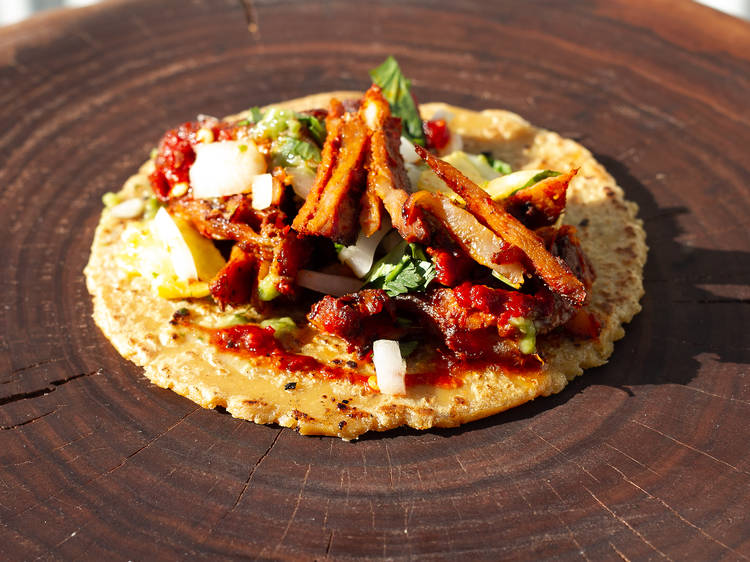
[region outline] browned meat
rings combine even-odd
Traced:
[[[595,315],[585,310],[581,309],[576,311],[576,313],[565,323],[564,327],[566,332],[582,339],[594,339],[598,338],[601,332],[601,324]]]
[[[256,259],[254,255],[243,250],[236,244],[232,249],[230,257],[227,263],[216,275],[209,284],[211,294],[222,308],[228,305],[238,305],[250,302],[253,295],[254,284],[256,272]]]
[[[383,204],[375,192],[369,188],[364,191],[361,201],[360,222],[362,230],[366,236],[370,236],[381,228],[382,222]]]
[[[435,280],[440,283],[447,286],[453,286],[467,279],[472,270],[476,268],[476,262],[472,259],[461,249],[453,245],[442,245],[438,247],[427,247],[426,251],[435,266],[436,274]]]
[[[519,220],[530,229],[534,229],[554,224],[566,207],[566,196],[568,185],[577,172],[577,169],[568,173],[546,179],[528,188],[520,190],[502,201],[503,205],[508,212]]]
[[[551,253],[563,260],[576,277],[583,283],[587,290],[591,288],[596,277],[594,270],[584,253],[579,240],[576,234],[577,228],[571,225],[563,225],[557,229],[552,228],[539,230]]]
[[[366,289],[352,294],[337,298],[326,296],[314,305],[308,316],[310,323],[321,331],[338,336],[353,344],[360,346],[368,345],[379,337],[386,337],[394,333],[395,327],[395,315],[393,302],[383,290],[377,289]]]
[[[354,113],[341,114],[342,108],[334,99],[326,123],[328,132],[314,186],[294,220],[292,227],[301,234],[325,236],[341,243],[352,243],[357,236],[360,199],[364,176],[363,165],[369,140],[367,131],[358,114]]]
[[[444,232],[468,255],[478,263],[498,272],[511,282],[520,286],[524,281],[523,255],[481,223],[469,212],[454,203],[443,194],[419,191],[411,195],[411,204],[425,210],[438,224],[437,230],[432,223],[434,233],[440,234]]]
[[[431,332],[450,350],[460,359],[476,359],[498,354],[503,346],[502,339],[513,335],[515,329],[507,324],[511,316],[523,316],[529,314],[528,310],[521,312],[516,310],[515,301],[524,297],[517,294],[466,283],[454,289],[445,288],[435,289],[426,294],[406,294],[395,297],[400,310],[406,310],[418,315]],[[472,301],[472,291],[473,287],[482,287],[485,293],[492,292],[491,298],[485,298],[484,302],[476,298]],[[526,297],[525,308],[530,309],[532,302],[531,297]]]
[[[296,287],[295,281],[298,271],[308,261],[310,254],[310,244],[303,239],[299,238],[295,232],[290,230],[284,236],[282,240],[276,248],[270,268],[270,274],[274,275],[277,280],[276,285],[277,289],[281,294],[289,296],[294,295]]]
[[[466,208],[497,235],[523,252],[536,272],[553,292],[559,294],[570,303],[579,306],[583,304],[588,293],[584,286],[561,260],[551,255],[544,246],[542,239],[506,211],[500,204],[493,201],[487,193],[451,165],[434,157],[421,147],[415,146],[417,152],[446,184],[466,201]]]
[[[378,86],[373,85],[364,96],[359,112],[370,131],[370,150],[368,159],[367,192],[368,201],[372,201],[377,197],[382,201],[391,218],[392,224],[408,242],[427,242],[429,233],[419,210],[408,205],[409,197],[408,193],[409,183],[400,150],[401,120],[391,116],[389,103],[384,99]],[[378,219],[371,221],[365,220],[362,225],[366,233],[374,232],[381,226]],[[366,219],[371,216],[368,212]]]
[[[178,199],[170,201],[168,210],[190,221],[198,229],[203,236],[218,240],[234,240],[245,252],[256,253],[263,257],[268,259],[272,257],[276,240],[272,237],[258,233],[253,227],[245,222],[239,222],[237,217],[231,216],[237,214],[240,207],[235,208],[234,213],[229,213],[226,205],[215,206],[205,200],[195,199]]]

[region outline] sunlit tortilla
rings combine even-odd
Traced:
[[[122,356],[143,367],[145,376],[160,387],[169,388],[206,408],[223,407],[235,417],[298,429],[303,434],[333,435],[349,440],[371,430],[381,431],[405,425],[420,429],[455,426],[497,413],[536,398],[561,391],[569,381],[589,368],[604,364],[613,351],[615,341],[624,335],[623,325],[640,311],[639,300],[643,293],[642,275],[647,253],[645,234],[634,203],[627,201],[615,181],[584,147],[555,133],[534,127],[517,115],[503,110],[471,111],[438,103],[421,105],[422,116],[428,120],[436,111],[452,115],[449,128],[462,136],[466,152],[491,152],[517,169],[581,169],[570,186],[564,222],[577,226],[581,244],[597,275],[587,307],[603,323],[599,340],[583,342],[555,334],[538,338],[538,349],[546,364],[536,373],[513,373],[498,367],[466,374],[462,387],[451,389],[426,386],[409,387],[407,396],[387,396],[344,381],[322,381],[314,374],[288,374],[253,365],[252,361],[213,347],[193,331],[176,329],[168,322],[177,308],[188,307],[195,320],[210,325],[220,312],[210,299],[171,302],[155,295],[146,279],[126,275],[115,258],[123,249],[122,233],[127,221],[112,217],[105,209],[95,235],[89,263],[85,270],[88,288],[93,297],[95,321]],[[334,359],[355,360],[340,340],[305,330],[290,350],[311,355],[324,362]],[[357,92],[337,92],[317,95],[277,104],[295,110],[326,107],[329,98],[358,98]],[[153,163],[148,161],[124,186],[121,195],[128,197],[146,192]],[[358,367],[371,374],[372,366],[359,360]],[[410,363],[410,370],[421,367]],[[299,310],[300,320],[306,311]]]

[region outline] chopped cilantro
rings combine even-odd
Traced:
[[[260,323],[261,328],[270,327],[274,329],[274,336],[279,337],[285,334],[293,332],[296,328],[296,325],[293,319],[289,317],[279,317],[277,318],[271,318],[264,320]]]
[[[369,72],[374,83],[381,87],[384,98],[389,102],[393,114],[402,119],[403,127],[403,134],[413,143],[425,147],[425,140],[422,122],[418,109],[409,89],[411,83],[403,75],[395,58],[389,56],[381,65]]]
[[[257,123],[262,120],[264,115],[258,107],[254,107],[249,110],[251,116],[252,122]]]
[[[296,117],[298,121],[305,125],[313,138],[321,147],[325,141],[326,135],[326,131],[325,124],[314,116],[313,115],[297,114]]]
[[[158,211],[163,205],[156,197],[148,197],[145,202],[145,207],[143,215],[144,220],[149,220],[153,219]]]
[[[370,288],[381,288],[390,296],[411,292],[423,291],[435,277],[436,273],[434,265],[419,245],[402,241],[372,267],[365,279],[366,286]]]

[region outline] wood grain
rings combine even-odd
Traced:
[[[453,559],[465,555],[483,559],[750,559],[750,430],[746,421],[750,410],[750,247],[749,132],[750,26],[694,4],[676,1],[382,2],[363,4],[348,2],[253,2],[257,32],[250,35],[241,1],[135,0],[46,15],[0,31],[0,242],[3,295],[0,316],[0,556],[4,559],[241,557],[296,559],[361,557]],[[591,147],[641,209],[651,245],[642,314],[635,319],[608,366],[587,373],[561,394],[456,430],[388,432],[351,444],[238,421],[148,384],[133,365],[121,359],[95,327],[82,275],[104,191],[116,189],[147,155],[163,131],[200,113],[223,115],[251,106],[320,91],[366,88],[366,72],[390,53],[398,57],[422,101],[439,100],[472,108],[505,107]]]

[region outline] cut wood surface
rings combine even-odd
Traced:
[[[750,559],[750,207],[750,25],[686,1],[370,2],[326,1],[135,0],[47,14],[0,30],[0,282],[0,559],[145,559],[219,556],[293,560],[358,557],[453,559]],[[391,53],[397,57],[421,101],[441,101],[476,109],[504,107],[579,141],[592,150],[641,209],[650,248],[642,308],[607,366],[589,371],[560,394],[455,430],[393,431],[349,443],[236,420],[221,412],[205,410],[144,380],[139,368],[120,358],[94,324],[82,273],[106,191],[116,190],[147,156],[164,131],[201,113],[222,116],[253,106],[321,91],[366,89],[367,72]],[[248,12],[258,29],[248,32]]]

